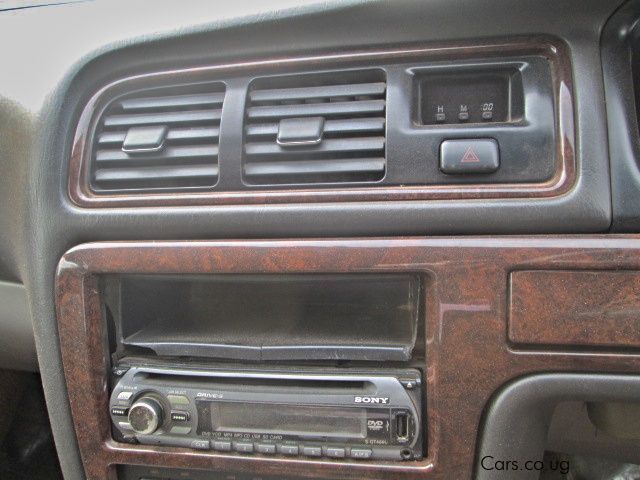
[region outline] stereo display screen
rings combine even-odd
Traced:
[[[226,402],[207,402],[211,413],[212,431],[237,432],[250,432],[285,435],[298,435],[302,434],[333,437],[366,438],[366,424],[367,418],[366,409],[322,406],[286,405],[262,403]]]

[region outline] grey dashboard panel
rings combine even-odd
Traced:
[[[637,76],[640,35],[638,24],[640,17],[640,1],[633,0],[620,9],[610,20],[605,27],[602,38],[602,50],[604,81],[607,104],[607,117],[609,132],[609,146],[611,166],[613,223],[613,231],[637,232],[640,227],[640,133],[637,107],[639,98],[634,85]]]
[[[4,72],[15,72],[0,78],[0,110],[19,130],[24,137],[6,142],[2,159],[13,175],[4,178],[2,224],[20,223],[30,191],[16,192],[14,178],[22,176],[21,184],[30,183],[45,208],[55,208],[57,225],[73,225],[72,232],[94,239],[115,239],[139,234],[142,224],[150,235],[180,236],[184,229],[176,224],[198,217],[194,235],[209,235],[214,224],[216,236],[361,235],[584,232],[608,230],[611,214],[601,78],[591,74],[600,69],[597,41],[601,27],[620,1],[600,2],[549,2],[522,1],[519,8],[504,0],[481,6],[472,0],[465,3],[462,17],[451,11],[449,2],[438,0],[427,2],[304,2],[283,0],[269,3],[239,2],[212,10],[208,2],[195,2],[189,9],[176,9],[171,2],[145,10],[146,1],[127,3],[128,15],[121,16],[118,2],[99,1],[20,10],[2,14],[3,45],[0,54]],[[558,36],[567,42],[571,51],[576,93],[578,180],[575,189],[564,196],[534,201],[446,201],[362,204],[261,206],[245,208],[212,207],[132,210],[128,209],[89,211],[73,207],[65,194],[69,137],[83,102],[101,86],[113,79],[140,72],[300,53],[412,42],[465,41],[541,33]],[[20,261],[3,245],[0,260],[6,277],[19,278]],[[24,245],[18,237],[24,229],[3,228],[4,245]],[[56,26],[62,23],[75,26],[62,33]],[[580,28],[567,28],[567,17]],[[47,38],[46,48],[36,38]],[[105,227],[96,229],[94,221]],[[8,126],[0,134],[7,135]]]
[[[494,480],[498,479],[521,480],[533,480],[539,478],[540,472],[526,467],[527,463],[542,460],[545,448],[547,435],[554,410],[561,402],[572,401],[591,401],[634,402],[640,397],[640,376],[558,373],[533,375],[516,380],[500,391],[491,402],[483,420],[483,429],[479,437],[475,468],[477,480]],[[495,462],[498,460],[513,462],[504,468]]]
[[[275,0],[271,2],[236,1],[225,5],[203,1],[191,2],[136,0],[94,1],[0,12],[0,160],[4,172],[0,176],[0,276],[21,280],[28,289],[41,371],[55,437],[65,477],[72,480],[83,476],[68,406],[57,337],[53,288],[54,269],[63,251],[80,242],[113,239],[231,238],[508,233],[592,232],[609,230],[611,214],[606,125],[599,42],[602,26],[623,0],[531,0],[459,1],[309,1]],[[578,178],[575,189],[561,197],[534,201],[520,200],[404,202],[225,207],[183,207],[132,209],[79,209],[66,196],[67,170],[71,138],[82,104],[105,82],[139,72],[304,53],[389,45],[502,38],[533,34],[553,35],[565,41],[571,53],[575,89]]]
[[[34,371],[38,369],[32,323],[29,311],[27,292],[23,285],[0,281],[0,368]]]

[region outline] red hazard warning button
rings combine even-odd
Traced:
[[[443,141],[440,147],[440,169],[443,173],[450,174],[467,174],[488,173],[495,172],[499,167],[499,150],[498,143],[493,139],[462,139],[458,140],[449,140]]]

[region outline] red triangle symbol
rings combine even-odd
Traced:
[[[479,163],[480,159],[472,148],[473,147],[468,147],[466,151],[462,157],[460,161],[460,163]]]

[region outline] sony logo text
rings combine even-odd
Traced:
[[[381,397],[361,396],[355,396],[354,401],[355,403],[378,404],[388,404],[389,400],[389,397]]]

